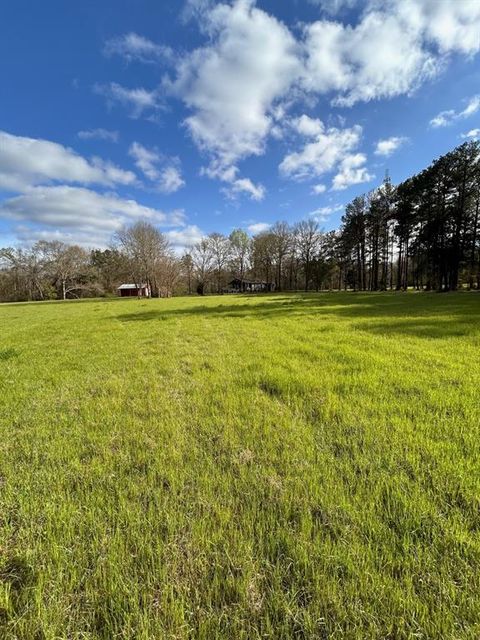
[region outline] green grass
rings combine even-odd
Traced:
[[[338,294],[234,296],[163,300],[118,300],[0,306],[0,638],[30,640],[338,639],[359,638],[478,639],[480,628],[480,294]]]

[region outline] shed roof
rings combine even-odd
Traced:
[[[121,285],[118,287],[118,290],[125,289],[140,289],[145,288],[148,286],[145,284],[138,285],[136,284],[130,284],[126,283]]]
[[[237,278],[235,278],[228,283],[230,284],[238,283],[249,284],[255,284],[268,285],[273,283],[265,281],[252,280],[244,278],[243,279]]]

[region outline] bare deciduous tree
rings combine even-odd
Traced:
[[[190,252],[193,262],[195,275],[197,282],[197,293],[204,295],[206,288],[211,276],[213,266],[213,258],[211,244],[205,237],[193,246]]]
[[[41,241],[36,244],[37,249],[43,256],[43,264],[50,274],[63,300],[67,299],[68,294],[72,294],[77,297],[76,292],[80,290],[86,283],[81,281],[86,279],[86,274],[88,267],[88,253],[82,248],[76,245],[68,245],[59,241]]]
[[[216,232],[209,235],[207,239],[211,249],[212,262],[217,288],[217,293],[221,293],[223,289],[225,277],[225,268],[231,256],[231,245],[228,238],[227,238],[222,234]]]
[[[241,229],[236,229],[230,233],[229,239],[231,248],[231,265],[233,273],[242,280],[244,279],[246,270],[248,266],[248,258],[251,242],[251,241],[247,233]]]
[[[298,223],[295,227],[295,233],[298,250],[304,266],[305,286],[305,291],[308,290],[311,274],[310,273],[311,263],[315,255],[319,245],[320,239],[319,226],[317,222],[311,218],[309,219]]]
[[[187,253],[182,256],[181,261],[181,269],[186,281],[188,294],[191,295],[192,293],[192,284],[194,273],[194,262],[192,257],[190,253]]]
[[[277,290],[282,290],[282,273],[284,261],[292,245],[292,234],[291,229],[287,222],[282,221],[276,223],[271,229],[270,231],[273,237],[274,257],[276,264],[276,286]]]
[[[251,259],[255,276],[259,277],[268,282],[272,280],[274,269],[273,255],[274,253],[274,236],[269,232],[263,232],[253,237]]]
[[[165,258],[171,256],[171,251],[167,238],[153,225],[145,221],[140,221],[131,226],[123,227],[116,235],[116,241],[122,252],[127,257],[132,277],[139,288],[143,283],[148,286],[153,297],[158,297],[160,281]]]

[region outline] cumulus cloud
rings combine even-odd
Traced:
[[[7,191],[23,191],[33,185],[57,182],[61,182],[85,184],[95,184],[109,186],[116,184],[132,184],[137,180],[134,172],[126,171],[110,163],[97,158],[87,160],[72,150],[60,144],[45,140],[12,135],[0,130],[0,187]]]
[[[111,188],[117,185],[137,185],[136,175],[98,158],[87,160],[71,149],[50,141],[16,136],[0,131],[0,189],[16,194],[0,203],[0,218],[14,225],[13,231],[17,239],[26,242],[32,242],[39,239],[60,239],[89,247],[107,245],[114,232],[124,225],[143,218],[162,227],[185,227],[185,216],[183,210],[164,211],[143,205],[132,199],[126,199],[113,192],[101,193],[86,187],[92,185]],[[169,166],[162,166],[159,170],[157,181],[161,189],[170,192],[178,187],[179,176],[169,173]]]
[[[391,155],[409,140],[405,137],[396,137],[394,136],[389,138],[380,140],[376,143],[376,147],[374,153],[379,156],[389,157]]]
[[[315,137],[323,133],[325,128],[323,123],[321,120],[312,118],[304,114],[303,115],[292,120],[291,125],[296,132],[306,137]]]
[[[137,119],[147,112],[158,110],[161,106],[159,95],[157,90],[150,91],[141,87],[132,89],[128,89],[117,83],[113,82],[105,85],[99,84],[94,85],[94,91],[98,94],[104,96],[107,100],[107,104],[111,106],[116,103],[123,105],[130,111],[130,115],[133,119]]]
[[[170,165],[165,167],[160,171],[159,186],[160,191],[167,193],[173,193],[177,191],[185,185],[185,182],[183,178],[180,169],[174,165]]]
[[[80,238],[83,244],[93,245],[101,239],[101,244],[107,244],[113,233],[124,225],[143,218],[161,226],[173,226],[184,225],[185,219],[183,211],[177,210],[168,213],[142,205],[134,200],[123,199],[115,194],[101,194],[87,188],[62,185],[63,186],[43,186],[33,187],[24,193],[4,201],[0,205],[0,215],[4,218],[24,225],[25,232],[38,232],[38,226],[44,229],[46,234],[58,233],[68,237]]]
[[[109,130],[102,128],[98,128],[94,129],[84,130],[78,132],[77,136],[81,139],[87,140],[92,139],[102,140],[117,143],[119,139],[119,132],[115,130]]]
[[[424,30],[425,40],[437,46],[439,54],[447,54],[451,52],[458,52],[470,56],[476,54],[480,49],[480,39],[479,35],[480,23],[480,4],[475,0],[448,0],[440,2],[436,0],[409,0],[405,1],[395,0],[394,4],[399,6],[399,11],[406,15],[410,14],[412,22],[419,23]]]
[[[355,26],[327,20],[320,20],[305,26],[304,33],[307,59],[304,83],[308,89],[320,93],[335,92],[334,101],[337,105],[350,106],[356,102],[389,97],[412,92],[423,82],[440,72],[448,62],[448,54],[455,52],[470,56],[480,51],[480,2],[467,0],[371,0],[365,4],[363,12]]]
[[[200,241],[205,235],[197,225],[188,225],[181,229],[176,229],[165,232],[165,234],[176,254],[181,254]]]
[[[310,4],[314,5],[319,6],[322,10],[331,15],[335,15],[351,9],[356,6],[359,0],[309,0]]]
[[[352,185],[370,181],[374,176],[370,174],[365,166],[366,156],[361,153],[353,153],[360,144],[363,129],[358,125],[348,128],[341,129],[334,127],[327,128],[321,120],[304,115],[291,121],[292,128],[300,135],[307,139],[301,150],[290,153],[282,161],[279,168],[283,175],[300,181],[306,179],[317,177],[336,170],[332,185],[332,190],[342,190]],[[323,184],[313,187],[313,193],[321,193],[326,190]]]
[[[475,139],[480,138],[480,128],[475,128],[462,135],[462,138],[471,139]]]
[[[265,189],[263,185],[254,183],[248,178],[244,178],[238,177],[239,170],[237,166],[233,165],[224,165],[220,160],[210,162],[210,166],[202,168],[201,174],[213,179],[217,179],[228,184],[222,190],[225,195],[230,199],[234,199],[238,196],[244,194],[248,195],[252,199],[258,201],[262,200],[265,195]]]
[[[201,26],[205,16],[208,16],[208,14],[214,5],[214,0],[186,0],[186,1],[181,14],[181,18],[183,22],[188,22],[194,19],[198,21]]]
[[[300,72],[300,62],[297,42],[287,28],[274,17],[254,6],[253,0],[237,0],[233,5],[217,4],[203,17],[204,27],[208,32],[210,43],[206,46],[195,50],[181,60],[177,66],[175,80],[165,83],[171,93],[181,98],[192,113],[186,120],[185,124],[197,145],[227,166],[248,155],[259,155],[264,152],[265,142],[274,124],[273,111],[275,103],[286,95]]]
[[[130,32],[107,40],[104,47],[104,54],[109,57],[114,55],[118,55],[126,60],[127,62],[138,61],[145,63],[152,63],[164,60],[168,61],[173,59],[173,50],[168,46],[157,44],[145,37],[134,32]]]
[[[395,12],[371,10],[363,16],[362,20],[354,27],[328,21],[319,21],[305,27],[305,41],[307,56],[304,84],[308,90],[320,93],[335,92],[334,103],[341,106],[351,106],[357,102],[390,97],[410,92],[439,70],[434,56],[422,46],[421,36],[403,15]]]
[[[311,216],[319,223],[323,223],[327,221],[331,216],[333,214],[338,212],[343,211],[345,205],[340,204],[336,205],[332,205],[318,208],[308,214]]]
[[[318,195],[323,193],[325,192],[327,188],[326,185],[322,184],[316,184],[318,185],[313,185],[312,190],[312,194]]]
[[[249,178],[238,178],[231,183],[230,187],[224,189],[224,191],[228,197],[233,198],[241,194],[247,194],[252,199],[258,201],[262,200],[265,195],[265,190],[263,186],[254,184]]]
[[[198,20],[202,31],[208,38],[208,44],[186,54],[177,64],[174,78],[166,81],[164,86],[183,101],[190,112],[184,123],[199,148],[209,153],[227,168],[246,156],[263,154],[269,136],[282,137],[286,110],[299,99],[326,95],[338,106],[348,107],[358,102],[409,94],[423,82],[441,72],[454,52],[471,56],[480,50],[480,3],[472,0],[367,0],[361,4],[362,10],[354,24],[343,23],[339,20],[323,19],[304,25],[298,37],[276,18],[256,6],[254,0],[235,0],[230,4],[205,0],[188,0],[187,13]],[[317,4],[334,12],[353,6],[355,0],[312,0]],[[305,121],[299,127],[316,124]]]
[[[133,142],[129,150],[129,155],[134,158],[135,164],[149,179],[153,181],[157,180],[159,176],[159,172],[156,165],[160,162],[160,157],[157,153],[146,148],[142,145],[136,142]]]
[[[462,120],[471,116],[478,112],[480,109],[480,95],[475,95],[467,101],[467,103],[464,109],[460,111],[450,110],[442,111],[430,121],[430,126],[437,128],[447,126],[454,123],[455,121]]]
[[[58,241],[70,244],[75,244],[83,247],[87,249],[96,248],[107,248],[110,237],[94,228],[70,229],[36,228],[27,225],[21,224],[12,229],[10,245],[18,242],[29,245],[39,241]]]
[[[150,181],[154,182],[159,190],[165,193],[172,193],[177,191],[184,186],[185,182],[182,177],[178,158],[167,158],[159,153],[155,150],[148,149],[139,143],[135,142],[130,146],[129,155],[134,158],[135,164]]]
[[[257,234],[262,233],[269,230],[271,226],[269,223],[260,222],[256,222],[258,223],[253,223],[248,225],[247,228],[248,231],[253,234]]]
[[[352,157],[351,152],[357,148],[361,140],[362,128],[358,125],[348,128],[341,129],[334,127],[327,128],[320,120],[310,118],[305,115],[293,121],[292,126],[299,134],[303,133],[307,140],[302,149],[288,154],[280,164],[280,171],[284,176],[299,180],[318,177],[332,171],[347,159]]]
[[[366,161],[366,156],[360,152],[356,154],[349,154],[340,162],[340,170],[334,177],[332,185],[332,190],[344,190],[350,186],[367,182],[373,180],[375,176],[369,173],[367,169],[364,165]]]

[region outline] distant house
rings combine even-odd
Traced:
[[[150,297],[150,290],[147,284],[136,285],[138,284],[123,284],[118,287],[117,291],[120,297]]]
[[[228,287],[227,292],[232,293],[255,292],[271,292],[275,290],[275,285],[273,282],[261,281],[245,279],[236,278],[228,283]]]

